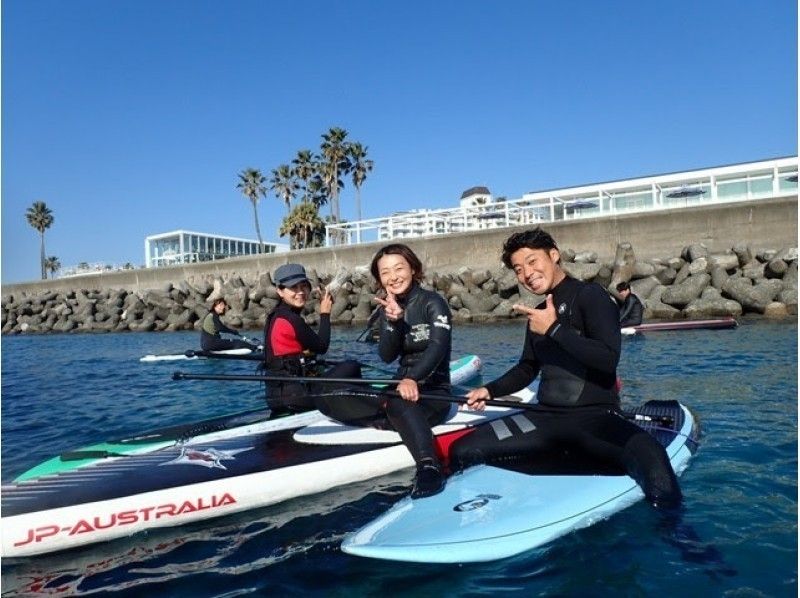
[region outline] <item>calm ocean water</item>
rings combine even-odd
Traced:
[[[541,595],[642,596],[659,594],[697,596],[797,596],[797,508],[798,450],[797,323],[746,322],[736,330],[664,332],[625,341],[620,371],[626,405],[652,398],[681,400],[697,413],[704,429],[700,450],[681,479],[686,505],[681,523],[669,523],[645,503],[639,503],[608,520],[562,538],[543,549],[493,563],[462,566],[414,565],[361,559],[340,553],[338,546],[344,535],[377,516],[406,493],[413,473],[409,471],[223,519],[143,534],[59,554],[2,563],[2,595],[97,594],[178,596],[307,595],[340,596],[369,595]],[[145,353],[181,352],[196,345],[194,333],[2,337],[2,478],[5,482],[47,457],[79,446],[150,429],[259,406],[259,391],[247,384],[171,382],[169,375],[177,369],[205,372],[251,372],[252,366],[228,362],[138,363]],[[524,324],[520,323],[460,327],[455,331],[454,356],[473,352],[484,358],[485,376],[494,377],[514,362],[521,348]],[[376,363],[371,346],[351,342],[361,330],[337,328],[331,357],[346,355]]]

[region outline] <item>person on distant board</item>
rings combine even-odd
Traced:
[[[319,330],[315,332],[303,319],[302,312],[311,296],[312,288],[304,267],[296,262],[278,266],[273,275],[280,301],[266,319],[264,336],[265,364],[266,374],[281,377],[293,376],[300,377],[315,376],[337,378],[361,378],[360,363],[347,359],[324,371],[316,359],[328,351],[331,333],[330,315],[334,300],[328,289],[321,289]],[[314,384],[310,385],[299,382],[276,382],[267,382],[268,405],[274,410],[287,410],[291,412],[300,412],[316,408],[314,394],[336,389],[333,385]]]
[[[220,318],[225,312],[228,306],[224,298],[221,297],[214,300],[210,311],[204,318],[202,322],[200,343],[202,351],[216,351],[245,348],[252,350],[258,350],[257,346],[244,340],[239,338],[231,340],[222,338],[221,333],[225,333],[235,336],[240,336],[240,332],[223,324]]]
[[[615,286],[621,298],[620,309],[620,328],[637,326],[642,323],[644,307],[638,297],[632,293],[630,286],[628,282],[621,282]]]
[[[422,398],[420,394],[441,394],[447,396],[450,392],[451,312],[445,299],[436,292],[422,288],[423,266],[416,254],[405,244],[390,244],[379,249],[371,263],[371,273],[386,295],[376,298],[380,311],[378,350],[380,358],[387,364],[399,359],[397,372],[393,378],[400,381],[396,387],[397,397],[375,394],[371,397],[357,396],[318,402],[319,409],[331,417],[348,424],[382,427],[381,417],[385,417],[386,425],[398,432],[415,461],[418,470],[410,497],[419,498],[436,494],[444,488],[445,478],[440,460],[435,449],[432,427],[443,422],[449,414],[450,406],[447,402]]]
[[[541,228],[512,234],[505,242],[502,253],[503,264],[515,272],[519,283],[534,294],[546,296],[546,300],[535,308],[519,304],[513,307],[527,315],[526,337],[519,362],[499,378],[467,394],[468,406],[482,411],[487,400],[520,391],[540,376],[537,398],[541,410],[532,409],[491,422],[456,440],[451,447],[451,466],[456,470],[478,463],[513,459],[532,460],[543,454],[560,454],[565,450],[578,459],[602,460],[627,473],[640,485],[647,499],[656,506],[671,508],[680,505],[682,494],[664,447],[651,435],[624,417],[621,412],[616,371],[622,349],[617,305],[602,286],[572,278],[561,267],[559,250],[553,238]]]

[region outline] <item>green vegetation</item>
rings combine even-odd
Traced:
[[[46,279],[46,267],[44,233],[54,222],[52,211],[48,208],[44,202],[37,201],[27,210],[26,215],[28,223],[40,233],[40,256],[41,276],[42,280]]]
[[[55,273],[61,269],[61,264],[59,259],[55,256],[50,256],[45,259],[45,270],[51,274],[51,278],[55,278]]]
[[[271,171],[271,177],[268,182],[258,169],[248,168],[239,174],[240,181],[237,186],[251,201],[255,210],[259,198],[266,196],[267,188],[286,205],[287,214],[280,225],[278,233],[282,237],[289,236],[290,248],[295,249],[322,246],[325,242],[326,224],[343,222],[340,215],[339,196],[345,185],[342,178],[351,173],[355,194],[357,218],[361,220],[361,188],[374,165],[373,161],[367,157],[367,146],[347,140],[348,132],[340,127],[333,127],[322,135],[319,155],[308,149],[298,150],[295,158],[288,164],[282,164]],[[323,219],[318,211],[326,203],[330,213]],[[263,243],[256,215],[256,227],[259,243]],[[331,240],[336,243],[342,240],[334,235]],[[299,196],[301,202],[293,204]]]
[[[266,196],[265,178],[258,169],[251,168],[247,168],[238,174],[240,181],[236,187],[252,202],[257,237],[259,244],[259,252],[263,252],[263,242],[260,231],[257,212],[257,204],[260,198]]]

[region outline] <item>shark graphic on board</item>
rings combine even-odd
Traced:
[[[254,447],[225,451],[213,448],[203,449],[198,449],[186,447],[182,447],[180,455],[172,460],[159,465],[197,465],[209,468],[219,468],[224,470],[228,469],[220,462],[226,460],[234,460],[236,454],[247,451]]]

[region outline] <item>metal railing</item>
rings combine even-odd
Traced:
[[[390,216],[330,225],[326,228],[326,245],[346,245],[367,242],[445,234],[622,214],[644,212],[797,195],[798,157],[789,157],[772,160],[675,173],[561,189],[528,193],[517,199],[475,206],[433,210],[423,209],[397,213]]]

